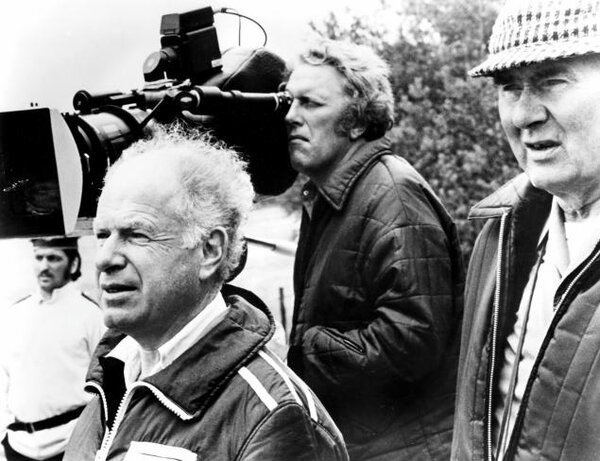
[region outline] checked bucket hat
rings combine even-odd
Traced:
[[[493,27],[489,45],[489,56],[484,62],[470,71],[469,75],[473,77],[490,76],[498,72],[528,64],[593,53],[600,53],[600,0],[509,0],[502,9]]]

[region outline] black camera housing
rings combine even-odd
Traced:
[[[150,82],[165,79],[170,79],[181,81],[188,79],[195,84],[200,84],[220,71],[222,64],[221,56],[216,29],[214,25],[214,14],[211,6],[181,14],[167,14],[162,17],[160,30],[162,49],[148,56],[143,66],[144,80]]]

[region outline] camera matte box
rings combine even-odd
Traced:
[[[0,238],[30,237],[69,234],[75,228],[81,196],[82,182],[81,165],[77,148],[69,129],[60,113],[53,109],[41,108],[26,110],[0,113]]]

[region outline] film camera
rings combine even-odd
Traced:
[[[278,195],[291,186],[296,176],[289,163],[284,118],[291,102],[289,94],[278,90],[287,73],[286,63],[278,56],[262,47],[253,49],[235,48],[221,54],[214,22],[214,13],[236,14],[225,8],[215,12],[210,6],[185,13],[163,15],[161,22],[161,49],[149,55],[143,66],[145,84],[142,89],[123,92],[92,93],[84,90],[77,92],[73,99],[74,113],[61,114],[56,110],[44,108],[0,113],[0,238],[71,234],[80,218],[93,218],[106,169],[117,159],[125,148],[146,134],[150,123],[168,123],[178,120],[186,124],[210,131],[218,138],[237,150],[248,163],[248,169],[257,193],[265,195]]]

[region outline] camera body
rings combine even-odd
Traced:
[[[219,72],[222,66],[221,54],[216,29],[214,25],[214,14],[211,7],[207,7],[180,14],[167,14],[162,17],[160,30],[161,36],[161,50],[150,54],[143,64],[144,79],[149,82],[165,79],[172,79],[178,81],[188,79],[195,84],[200,84]]]

